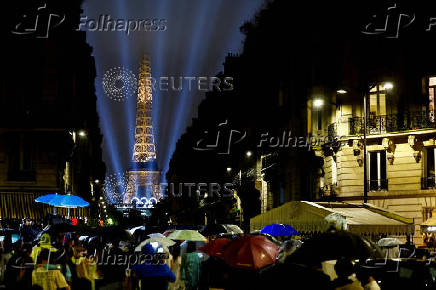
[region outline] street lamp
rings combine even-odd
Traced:
[[[227,167],[226,170],[228,173],[231,172],[232,168],[231,167]]]
[[[393,88],[393,84],[390,82],[386,82],[384,85],[384,89],[386,90],[391,89]]]
[[[79,136],[84,137],[86,136],[86,131],[82,130],[79,131]]]
[[[345,94],[348,92],[346,90],[342,89],[338,89],[336,92],[339,94]]]
[[[251,157],[252,156],[252,152],[251,151],[247,151],[246,154],[247,157]]]
[[[322,99],[315,99],[313,102],[314,107],[318,107],[318,108],[322,106],[323,106],[324,102],[324,100]]]

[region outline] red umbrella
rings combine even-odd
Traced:
[[[221,257],[223,256],[223,248],[232,241],[231,239],[227,238],[218,238],[216,239],[211,241],[199,249],[200,250],[210,256]]]
[[[257,235],[256,236],[250,235],[245,235],[230,242],[224,251],[224,258],[227,264],[234,268],[251,269],[259,269],[271,264],[275,263],[279,248],[265,236]]]

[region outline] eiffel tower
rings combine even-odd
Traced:
[[[145,54],[140,63],[138,82],[138,90],[136,110],[135,140],[133,150],[132,165],[128,173],[128,180],[124,200],[124,204],[130,204],[135,201],[140,204],[153,197],[158,201],[162,197],[161,192],[160,181],[161,173],[158,169],[156,163],[156,154],[155,141],[152,123],[152,96],[151,73],[151,65],[149,56]]]

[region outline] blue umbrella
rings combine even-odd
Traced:
[[[82,207],[88,207],[89,203],[82,199],[81,197],[69,194],[65,194],[67,195],[60,195],[49,202],[50,205],[57,207],[73,208]]]
[[[283,224],[272,224],[264,227],[260,232],[266,234],[268,234],[272,236],[285,236],[298,235],[298,233],[292,226]]]
[[[49,194],[41,196],[35,199],[36,202],[44,203],[46,204],[50,204],[51,201],[62,195],[60,195],[56,193],[54,194]]]

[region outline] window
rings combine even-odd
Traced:
[[[368,152],[368,164],[369,164],[368,168],[369,172],[368,171],[369,181],[369,190],[373,191],[388,190],[388,184],[386,176],[387,176],[386,171],[386,151],[377,151],[373,152]]]
[[[317,112],[317,130],[322,130],[322,113],[321,109],[318,109]]]
[[[383,84],[379,84],[374,87],[370,90],[369,105],[369,115],[371,116],[375,116],[386,115],[386,92],[385,85]]]
[[[422,212],[423,218],[423,222],[424,222],[430,218],[432,217],[432,213],[435,208],[433,207],[423,207]]]
[[[337,165],[335,160],[336,159],[332,157],[332,166],[331,164],[332,172],[332,185],[337,185]]]
[[[435,166],[435,160],[436,156],[435,151],[436,148],[432,147],[430,147],[425,149],[424,154],[424,160],[423,164],[424,166],[422,182],[422,189],[435,188],[435,179],[436,175]]]
[[[385,84],[379,84],[370,89],[370,92],[368,102],[368,125],[371,133],[386,133],[386,128],[385,117],[387,113],[386,106],[386,102],[387,90]]]
[[[434,113],[435,105],[435,95],[436,81],[436,77],[430,77],[428,80],[428,97],[429,101],[428,106],[429,117],[431,122],[434,122],[435,120],[435,111]]]
[[[29,138],[23,135],[19,135],[11,138],[9,159],[8,168],[8,180],[13,181],[35,181],[35,174],[33,169],[32,154],[32,144]]]

